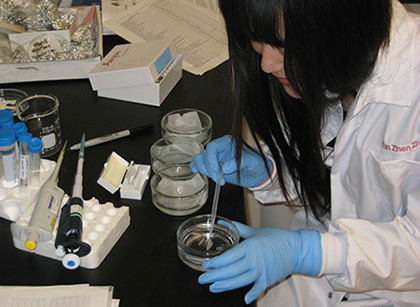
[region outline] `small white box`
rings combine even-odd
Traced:
[[[108,158],[100,175],[96,182],[113,194],[120,188],[120,198],[141,200],[141,198],[150,175],[151,169],[150,165],[136,164],[132,161],[130,163],[113,151]]]
[[[173,66],[168,67],[167,72],[162,79],[155,83],[126,87],[107,89],[98,89],[98,96],[122,100],[156,106],[160,106],[161,104],[175,86],[182,76],[182,56],[178,55],[173,61]]]
[[[157,106],[159,106],[178,82],[182,76],[182,55],[178,54],[177,49],[173,41],[163,40],[150,42],[120,45],[115,47],[111,51],[89,74],[89,78],[93,89],[98,91],[98,96]]]

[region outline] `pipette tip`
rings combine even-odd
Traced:
[[[83,156],[82,155],[84,156],[85,144],[85,133],[83,133],[82,138],[80,143],[79,156]]]
[[[65,153],[67,145],[67,139],[64,143],[64,144],[61,150],[59,155],[59,159],[62,159]]]

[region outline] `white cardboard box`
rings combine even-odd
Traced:
[[[98,89],[98,96],[122,100],[156,106],[160,106],[161,104],[175,86],[182,76],[182,56],[178,55],[173,61],[170,67],[167,68],[167,73],[157,82],[141,85],[126,87],[106,89]]]
[[[98,56],[94,58],[78,60],[57,61],[43,62],[34,62],[18,64],[0,64],[0,84],[20,82],[53,80],[74,79],[80,79],[87,78],[90,71],[101,61],[103,52],[102,33],[102,23],[99,5],[95,7],[93,21],[96,26],[97,31],[96,33]],[[52,33],[62,36],[63,31],[29,32],[9,35],[11,41],[15,41],[21,45],[23,40],[30,41],[38,36],[45,34]],[[77,9],[77,20],[80,20],[91,13],[94,7],[85,7]]]
[[[177,49],[174,42],[170,40],[160,40],[157,41],[118,45],[113,48],[104,58],[89,74],[89,79],[94,90],[127,87],[139,85],[155,83],[178,53]]]
[[[89,74],[89,78],[93,89],[98,91],[98,96],[157,106],[160,105],[182,76],[182,55],[179,54],[174,42],[171,40],[160,40],[162,41],[145,42],[130,44],[119,45],[113,48],[108,54]]]

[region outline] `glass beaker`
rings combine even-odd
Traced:
[[[62,138],[60,125],[59,108],[59,100],[54,95],[46,94],[39,94],[24,98],[17,102],[16,111],[18,118],[26,124],[28,130],[33,136],[42,139],[43,147],[41,154],[42,157],[50,156],[56,153],[61,149],[62,143]]]

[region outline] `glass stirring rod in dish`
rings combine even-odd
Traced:
[[[219,166],[217,174],[215,189],[212,206],[209,235],[208,237],[206,250],[208,250],[213,246],[212,235],[215,221],[217,213],[217,209],[219,200],[220,191],[221,181],[223,177],[222,164],[223,163],[219,162]]]

